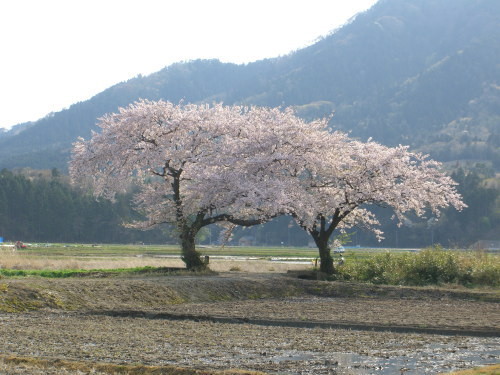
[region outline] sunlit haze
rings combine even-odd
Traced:
[[[310,0],[306,1],[256,0],[249,2],[222,0],[185,0],[181,1],[145,0],[138,1],[124,0],[44,0],[17,0],[0,2],[0,44],[1,48],[0,71],[0,128],[8,128],[19,123],[36,120],[52,112],[57,112],[79,101],[83,101],[113,85],[141,74],[147,75],[173,63],[195,59],[215,58],[225,62],[244,63],[283,55],[306,46],[345,23],[358,12],[368,9],[377,0]]]

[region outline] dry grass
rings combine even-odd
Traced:
[[[496,364],[498,365],[493,365],[484,367],[474,368],[476,369],[464,370],[455,372],[447,374],[448,375],[499,375],[500,373],[500,364]]]
[[[261,273],[285,273],[290,270],[303,270],[312,268],[312,263],[299,263],[301,264],[293,263],[278,262],[267,260],[244,260],[240,261],[232,260],[221,260],[217,259],[210,261],[210,267],[213,271],[220,272],[229,272],[227,271],[236,272]]]
[[[78,361],[71,361],[55,359],[45,359],[29,357],[9,356],[0,356],[0,371],[13,375],[21,374],[44,375],[50,374],[55,375],[85,374],[102,375],[118,374],[139,375],[158,375],[162,374],[169,375],[264,375],[264,373],[251,371],[239,370],[228,370],[224,371],[210,370],[202,370],[190,369],[173,366],[156,366],[134,365],[120,365],[108,363],[93,363]]]
[[[88,257],[84,256],[80,257],[61,257],[33,255],[24,253],[8,251],[0,251],[0,268],[13,269],[36,270],[92,269],[103,269],[126,268],[131,268],[148,266],[161,267],[182,267],[183,263],[180,259],[168,258],[136,257]]]
[[[11,269],[36,270],[67,270],[82,269],[86,270],[103,269],[132,268],[149,266],[156,267],[184,267],[184,264],[180,258],[175,258],[149,257],[145,256],[137,257],[128,256],[100,257],[64,257],[36,255],[29,254],[7,250],[0,250],[0,268]],[[226,272],[230,271],[234,272],[269,273],[273,272],[284,273],[290,270],[302,270],[310,268],[313,264],[303,263],[299,264],[295,263],[283,263],[262,259],[239,260],[227,259],[210,259],[210,267],[213,271],[220,272]]]

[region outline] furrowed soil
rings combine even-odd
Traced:
[[[482,365],[499,363],[500,349],[499,290],[471,290],[459,288],[411,288],[299,279],[296,274],[267,274],[227,272],[214,275],[122,277],[94,277],[59,279],[27,278],[0,280],[0,374],[253,374],[433,374]]]

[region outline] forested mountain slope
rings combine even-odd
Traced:
[[[0,137],[0,168],[24,167],[65,169],[72,143],[78,136],[89,137],[97,118],[141,98],[194,102],[222,101],[227,104],[239,103],[272,106],[296,106],[299,114],[307,118],[322,116],[335,112],[330,126],[345,130],[362,139],[371,137],[387,145],[408,144],[414,149],[420,149],[443,161],[462,160],[481,160],[500,168],[500,34],[500,2],[496,0],[380,0],[373,8],[359,15],[349,23],[312,45],[285,56],[242,65],[200,60],[174,64],[146,77],[139,76],[111,87],[87,101],[74,104],[69,109],[53,114]]]

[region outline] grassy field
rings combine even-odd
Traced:
[[[18,253],[29,254],[35,256],[48,256],[71,257],[79,256],[88,257],[112,257],[117,256],[121,257],[134,256],[180,256],[180,248],[176,245],[146,245],[114,244],[29,244],[27,248],[18,250]],[[267,247],[242,247],[198,246],[198,250],[202,255],[217,256],[225,256],[268,257],[313,257],[317,255],[317,250],[309,248]]]
[[[343,264],[330,279],[336,280],[370,282],[377,284],[402,285],[460,284],[467,286],[488,286],[495,287],[500,285],[500,257],[495,254],[489,254],[478,251],[445,250],[439,247],[422,249],[347,248],[343,254],[333,254],[334,262]],[[161,273],[177,271],[184,268],[180,255],[180,248],[172,245],[115,245],[79,244],[29,244],[27,248],[16,250],[11,246],[0,246],[0,276],[15,277],[31,276],[54,277],[65,277],[84,276],[92,272],[105,272],[107,276],[141,274],[154,272]],[[317,250],[312,248],[274,247],[233,247],[199,246],[200,255],[210,257],[210,270],[217,272],[237,271],[244,272],[282,272],[304,270],[312,270],[318,266]]]
[[[13,245],[0,246],[0,268],[4,269],[3,274],[7,275],[7,270],[37,270],[41,271],[58,270],[105,270],[150,267],[185,267],[180,257],[180,250],[177,245],[105,244],[62,244],[29,243],[26,248],[13,251]],[[198,250],[202,256],[210,256],[210,267],[213,271],[272,272],[286,272],[290,270],[312,269],[318,256],[317,248],[283,247],[263,247],[199,246]],[[355,248],[346,250],[342,256],[349,262],[355,262],[372,257],[374,254],[385,253],[388,249]],[[402,253],[415,250],[399,249],[391,249],[391,253]],[[340,259],[340,254],[334,256]],[[17,276],[23,276],[18,271]]]
[[[35,256],[68,257],[110,257],[117,256],[121,257],[132,256],[180,256],[180,248],[176,245],[147,245],[115,244],[54,244],[34,243],[29,245],[26,249],[17,250],[18,253]],[[197,250],[203,255],[216,256],[235,256],[265,258],[281,257],[296,258],[315,258],[319,255],[317,248],[299,247],[262,247],[206,246],[200,245]],[[381,253],[389,251],[393,253],[403,253],[416,251],[416,249],[359,248],[347,248],[345,254],[351,257],[362,258],[368,257],[374,254]],[[10,247],[0,247],[0,250],[7,251]]]
[[[145,256],[164,255],[180,255],[180,249],[178,245],[153,245],[131,244],[64,244],[56,243],[52,244],[40,243],[32,243],[25,249],[17,251],[33,255],[68,256],[134,256],[141,255]],[[254,246],[250,247],[238,246],[215,246],[198,245],[197,249],[202,255],[221,256],[239,256],[260,257],[264,258],[273,257],[304,257],[309,258],[318,256],[318,251],[316,248],[302,247],[288,247]],[[371,248],[355,247],[357,248],[346,248],[346,254],[359,256],[361,257],[388,251],[396,253],[412,252],[418,249],[403,249]],[[5,251],[12,244],[6,244]]]
[[[172,267],[183,268],[184,264],[180,257],[180,250],[178,246],[168,245],[104,245],[82,244],[29,244],[27,248],[13,251],[11,247],[0,247],[0,269],[8,270],[104,270],[149,267]],[[284,272],[291,270],[303,269],[312,267],[316,251],[308,248],[293,248],[223,247],[199,247],[200,254],[210,256],[210,268],[214,271],[275,272]],[[272,258],[293,258],[303,262],[295,263],[281,263]]]

